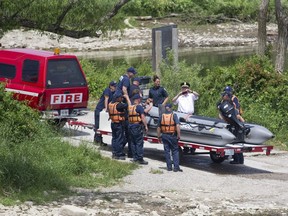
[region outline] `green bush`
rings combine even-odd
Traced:
[[[199,65],[188,66],[185,62],[180,62],[177,67],[174,67],[171,59],[161,65],[161,83],[167,90],[171,101],[174,96],[180,91],[180,83],[186,81],[190,83],[192,89],[200,93],[200,97],[195,106],[196,113],[203,116],[218,117],[218,111],[215,104],[221,99],[220,95],[226,85],[232,86],[241,103],[244,112],[243,116],[246,121],[262,125],[270,129],[276,136],[276,142],[279,141],[288,149],[287,139],[285,135],[288,131],[288,74],[280,75],[274,71],[274,65],[272,61],[265,57],[260,57],[255,55],[249,58],[242,58],[237,61],[236,64],[228,67],[216,67],[203,73],[203,68]]]
[[[147,16],[160,17],[165,16],[172,13],[178,13],[183,14],[183,20],[187,20],[191,19],[194,23],[196,19],[204,20],[209,21],[205,18],[212,17],[222,15],[228,18],[236,18],[243,21],[256,21],[258,15],[259,1],[241,0],[148,0],[144,1],[140,0],[135,0],[123,7],[123,13],[129,16]],[[273,13],[273,5],[271,5],[271,13]]]
[[[113,184],[126,175],[133,169],[137,166],[133,164],[125,164],[102,157],[99,152],[83,143],[78,148],[73,146],[67,142],[62,141],[61,135],[57,133],[44,121],[42,121],[37,111],[33,110],[26,104],[13,99],[11,94],[5,92],[1,84],[0,95],[0,116],[1,120],[0,141],[0,202],[4,204],[12,204],[17,200],[25,201],[30,200],[37,202],[42,202],[61,195],[68,195],[71,187],[88,187],[107,186]],[[45,190],[49,195],[43,195]]]
[[[40,117],[38,112],[30,108],[23,102],[18,101],[13,99],[12,94],[6,93],[4,90],[4,86],[0,84],[0,120],[2,124],[6,126],[1,128],[0,132],[0,136],[6,140],[12,143],[16,143],[20,140],[32,140],[36,137],[39,130],[39,125],[44,123],[39,122]]]
[[[137,76],[145,76],[152,75],[152,72],[151,67],[148,63],[144,61],[144,62],[140,64],[136,62],[131,64],[131,62],[127,62],[125,61],[117,63],[117,67],[113,62],[108,62],[106,66],[104,66],[98,67],[94,60],[90,60],[82,59],[81,62],[82,67],[86,75],[89,88],[90,96],[93,99],[99,99],[104,90],[108,85],[110,81],[114,80],[118,82],[121,75],[125,74],[127,69],[132,66],[136,68],[137,72]]]
[[[170,102],[175,95],[180,91],[180,83],[186,81],[191,84],[191,88],[200,94],[199,100],[195,103],[195,110],[198,115],[213,117],[218,117],[218,111],[215,104],[221,99],[221,94],[225,86],[231,85],[239,99],[244,111],[243,117],[248,122],[260,124],[270,129],[276,136],[276,142],[279,141],[283,144],[288,147],[285,135],[288,131],[288,115],[287,111],[288,97],[288,74],[280,75],[274,71],[274,64],[267,58],[261,58],[257,56],[239,59],[234,65],[227,67],[217,67],[204,71],[201,65],[189,65],[184,61],[179,63],[177,67],[173,66],[173,59],[171,54],[168,54],[168,58],[161,64],[160,69],[161,85],[167,89]],[[111,78],[115,79],[124,73],[129,64],[117,66],[117,72],[114,68],[116,67],[111,63],[104,69],[95,68],[92,73],[88,73],[88,79],[103,85],[109,82]],[[151,65],[148,61],[137,65],[138,75],[152,76]],[[93,96],[99,98],[105,86],[102,86],[101,89],[89,89]],[[94,63],[90,63],[87,63],[88,66]],[[119,67],[122,72],[119,73]],[[102,76],[99,75],[101,70]]]
[[[214,8],[210,8],[213,12],[213,14],[222,14],[227,17],[230,18],[237,18],[241,20],[246,21],[256,20],[258,15],[259,2],[257,1],[243,0],[230,0],[228,1],[218,1]]]
[[[268,58],[261,58],[257,56],[253,56],[248,59],[240,59],[235,65],[228,67],[217,67],[210,71],[207,72],[207,76],[203,77],[200,87],[201,98],[196,104],[199,114],[216,117],[218,112],[215,105],[218,99],[220,101],[220,94],[226,85],[231,85],[239,99],[244,111],[243,117],[248,122],[260,124],[270,129],[276,136],[276,140],[280,140],[282,142],[287,142],[284,134],[288,132],[288,115],[287,111],[288,97],[288,74],[280,75],[274,71],[273,64]]]

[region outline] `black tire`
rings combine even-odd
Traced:
[[[60,129],[64,127],[67,121],[67,119],[55,119],[51,122],[52,124],[56,129]]]
[[[179,145],[178,149],[179,147],[179,164],[181,165],[183,161],[183,157],[184,153],[183,154],[183,150]]]
[[[210,156],[211,160],[215,163],[221,163],[226,159],[225,155],[223,158],[220,154],[215,153],[217,152],[210,151]]]
[[[190,154],[193,154],[191,155],[195,154],[196,148],[190,148]]]

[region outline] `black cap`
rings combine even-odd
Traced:
[[[181,82],[181,86],[182,88],[185,87],[189,88],[190,86],[191,85],[187,82],[183,82],[182,84]]]
[[[165,106],[165,107],[172,108],[172,104],[171,103],[167,103]]]
[[[134,75],[138,73],[137,72],[134,67],[131,67],[127,69],[127,72],[130,72],[134,74]]]
[[[116,81],[112,81],[108,84],[111,86],[115,86],[114,87],[118,84],[117,83]]]

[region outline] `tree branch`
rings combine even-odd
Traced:
[[[72,30],[65,28],[61,27],[61,24],[68,13],[74,7],[78,1],[79,0],[70,0],[70,3],[65,7],[63,11],[58,17],[56,21],[53,25],[45,26],[44,27],[40,24],[35,21],[18,16],[19,12],[18,10],[14,15],[13,19],[9,19],[13,20],[20,26],[33,29],[37,29],[43,31],[47,31],[58,34],[68,36],[74,38],[79,38],[88,36],[91,37],[99,37],[100,35],[96,33],[95,27],[90,29],[78,30]],[[93,26],[96,26],[98,30],[99,29],[100,29],[103,24],[108,20],[114,17],[124,5],[131,1],[132,0],[120,0],[114,7],[113,9],[104,16],[97,21]],[[31,0],[30,3],[34,2],[36,0]],[[28,4],[23,7],[27,7],[30,5]]]
[[[97,35],[94,31],[90,30],[83,30],[79,31],[75,30],[69,30],[61,27],[59,26],[56,30],[54,26],[55,25],[52,25],[44,29],[39,26],[36,22],[26,19],[20,19],[22,20],[18,20],[19,25],[25,27],[32,29],[38,29],[42,31],[47,31],[58,34],[63,35],[74,38],[79,38],[88,36],[93,37],[98,37],[101,35]]]
[[[113,10],[112,10],[107,14],[103,17],[99,19],[100,20],[96,22],[95,25],[98,26],[98,30],[105,22],[106,21],[117,15],[118,11],[126,4],[132,0],[121,0],[114,6]]]
[[[55,24],[54,23],[54,28],[56,32],[59,28],[60,30],[60,26],[65,17],[68,13],[74,6],[76,4],[77,0],[75,1],[72,0],[63,10],[61,14],[59,15]]]
[[[30,4],[31,4],[36,0],[31,0],[31,1],[27,3],[27,4],[20,8],[20,10],[16,11],[13,15],[8,18],[11,20],[12,20],[16,18],[20,12],[24,10],[30,6]]]

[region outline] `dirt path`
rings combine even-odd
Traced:
[[[0,216],[21,216],[28,215],[49,216],[68,215],[61,213],[64,208],[76,207],[81,209],[83,214],[67,214],[72,215],[94,216],[99,215],[144,216],[200,216],[219,215],[223,216],[234,215],[273,215],[286,216],[288,212],[288,152],[273,150],[271,155],[267,156],[263,153],[244,153],[245,161],[244,165],[233,165],[226,161],[221,164],[213,164],[208,154],[190,155],[184,155],[182,166],[183,172],[166,172],[163,149],[162,145],[145,142],[144,157],[150,163],[145,166],[141,166],[130,175],[125,177],[121,183],[109,188],[98,188],[94,190],[81,188],[77,189],[77,195],[62,200],[39,206],[30,202],[10,207],[0,206]],[[94,134],[93,130],[86,128],[76,128],[66,126],[65,130],[71,134],[65,138],[72,144],[79,145],[81,141],[89,142],[91,147]],[[93,111],[87,115],[79,117],[79,121],[93,124]],[[104,149],[99,149],[104,156],[111,157],[110,145]],[[111,136],[104,136],[104,142],[110,143]],[[127,160],[122,163],[132,163]]]
[[[164,153],[160,144],[152,144],[145,142],[145,156],[149,162],[149,166],[143,166],[131,175],[125,178],[123,183],[110,188],[102,188],[100,192],[112,197],[111,198],[123,200],[122,209],[123,211],[125,202],[135,201],[142,209],[140,212],[144,214],[148,208],[150,214],[154,208],[158,215],[211,215],[254,214],[262,215],[265,213],[269,215],[288,215],[288,194],[284,191],[288,191],[288,153],[275,150],[273,150],[271,155],[267,156],[263,153],[245,153],[245,165],[233,165],[226,161],[221,164],[217,164],[213,163],[208,154],[190,155],[185,155],[182,164],[183,173],[166,172],[165,166]],[[82,139],[91,141],[93,137],[92,131],[81,129],[73,139]],[[111,137],[105,135],[104,139],[109,144]],[[108,148],[103,154],[110,156],[111,152]],[[91,119],[88,116],[83,119],[85,123]]]

